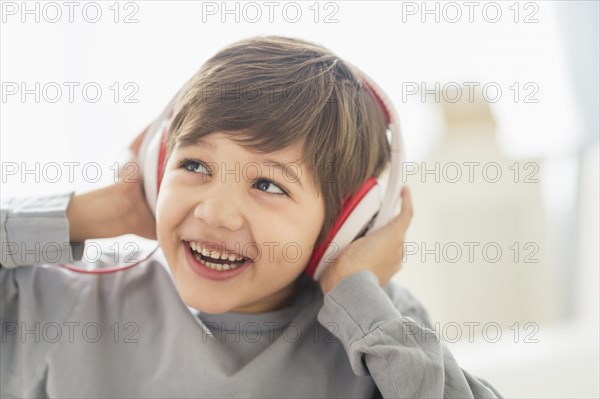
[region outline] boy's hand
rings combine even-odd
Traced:
[[[123,220],[121,228],[124,234],[134,234],[142,237],[156,240],[156,226],[154,217],[147,203],[145,196],[141,171],[138,159],[139,151],[145,135],[148,130],[149,126],[134,139],[129,147],[127,156],[122,160],[122,164],[119,170],[119,180],[116,186],[121,186],[125,207],[128,211],[127,215]]]
[[[364,270],[368,270],[374,273],[379,279],[379,285],[383,286],[388,283],[392,276],[401,269],[402,263],[404,238],[413,215],[413,208],[412,199],[408,187],[404,186],[401,192],[402,203],[400,214],[395,217],[382,227],[358,239],[347,246],[338,257],[336,262],[330,265],[320,278],[319,283],[324,295],[336,286],[339,282],[353,273]]]
[[[81,242],[93,238],[105,238],[114,237],[126,234],[134,234],[145,238],[156,239],[156,228],[154,218],[145,199],[143,188],[143,183],[137,157],[144,136],[148,128],[138,135],[128,149],[127,155],[120,162],[118,182],[109,186],[82,194],[73,195],[67,209],[67,216],[69,223],[70,242]]]

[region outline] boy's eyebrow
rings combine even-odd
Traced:
[[[291,176],[292,180],[284,179],[287,181],[294,183],[298,183],[302,189],[304,189],[302,181],[296,172],[296,167],[290,167],[286,164],[272,159],[264,159],[263,162],[274,168],[279,169],[284,173],[289,176]],[[214,144],[200,137],[190,143],[180,144],[181,149],[189,147],[201,145],[209,148],[214,150]],[[293,164],[297,165],[294,161]]]

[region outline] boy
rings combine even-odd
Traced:
[[[154,218],[145,200],[138,174],[112,186],[81,195],[66,194],[7,201],[2,204],[2,255],[0,281],[2,293],[2,394],[10,396],[88,397],[400,397],[501,397],[490,384],[462,370],[434,332],[427,313],[406,289],[389,279],[400,269],[402,242],[413,212],[409,192],[403,189],[401,213],[384,227],[350,244],[317,283],[302,274],[313,248],[322,241],[334,222],[343,198],[357,189],[368,176],[377,176],[391,158],[385,132],[385,119],[373,98],[362,88],[344,61],[319,45],[285,37],[257,37],[234,43],[210,58],[180,93],[169,129],[164,170]],[[47,264],[30,267],[16,266],[73,261],[76,244],[91,238],[112,237],[129,233],[158,239],[167,265],[154,258],[126,271],[100,276],[81,275]],[[41,263],[33,247],[46,248]],[[131,147],[137,153],[142,134]],[[61,247],[44,244],[65,242]]]

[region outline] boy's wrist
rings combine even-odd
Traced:
[[[356,271],[347,271],[343,272],[341,267],[338,266],[339,263],[335,263],[330,265],[324,273],[319,281],[323,295],[325,295],[330,291],[336,287],[340,282],[350,275]]]

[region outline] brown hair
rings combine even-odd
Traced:
[[[236,143],[261,154],[278,151],[297,143],[302,143],[303,161],[313,176],[316,192],[324,196],[325,218],[315,245],[322,243],[340,211],[343,198],[357,190],[369,176],[378,176],[391,158],[389,144],[387,140],[385,116],[373,98],[361,85],[347,64],[329,50],[319,45],[302,40],[278,36],[258,36],[230,44],[206,61],[184,88],[177,100],[167,143],[167,155],[177,143],[185,145],[193,143],[199,138],[212,132],[227,132]]]

